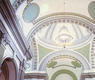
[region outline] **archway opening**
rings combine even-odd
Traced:
[[[2,72],[0,74],[0,80],[17,80],[17,73],[15,64],[13,60],[13,59],[8,58],[4,60],[2,64],[1,69]]]

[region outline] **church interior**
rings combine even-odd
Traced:
[[[0,80],[95,80],[95,0],[0,0]]]

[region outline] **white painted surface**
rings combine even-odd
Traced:
[[[73,80],[72,77],[66,74],[62,74],[58,76],[57,76],[55,80],[64,80],[62,79],[67,80]]]
[[[88,79],[84,79],[87,80],[95,80],[95,78],[86,78]]]

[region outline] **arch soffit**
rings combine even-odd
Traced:
[[[50,54],[45,57],[43,57],[45,58],[41,60],[43,61],[41,61],[39,66],[39,70],[44,71],[48,62],[52,60],[53,58],[61,55],[65,55],[73,57],[82,63],[84,71],[85,70],[89,70],[90,68],[90,66],[88,61],[84,56],[77,52],[76,51],[68,50],[64,49],[66,50],[55,51],[57,52],[48,53]]]

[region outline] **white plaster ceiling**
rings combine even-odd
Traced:
[[[89,3],[93,1],[94,0],[34,0],[33,2],[37,3],[40,7],[40,13],[39,17],[54,13],[59,12],[71,12],[80,14],[90,17],[89,13],[88,12],[88,7]]]
[[[40,30],[37,34],[37,39],[40,40],[39,42],[44,45],[45,45],[50,48],[51,46],[51,48],[55,48],[56,49],[65,47],[68,48],[76,48],[80,46],[82,46],[86,44],[87,44],[88,41],[91,40],[92,36],[92,33],[87,29],[82,26],[76,24],[68,23],[57,23],[59,24],[54,23],[52,24],[51,24]]]
[[[89,3],[93,1],[94,0],[35,0],[30,3],[37,3],[38,4],[40,8],[40,12],[39,17],[40,17],[51,14],[59,12],[71,12],[80,14],[90,17],[89,13],[88,12],[88,7]],[[27,4],[26,0],[20,7],[22,10],[19,11],[23,11],[23,10]]]
[[[93,1],[94,0],[35,0],[30,3],[35,3],[39,6],[40,10],[39,16],[34,20],[36,20],[41,17],[52,14],[62,12],[70,12],[75,13],[86,16],[91,18],[88,12],[88,7],[89,3]],[[21,25],[24,33],[26,37],[30,31],[31,30],[33,26],[32,22],[28,23],[24,21],[22,15],[23,17],[23,12],[26,6],[27,6],[27,2],[26,1],[23,3],[22,4],[18,9],[16,12],[16,14]]]

